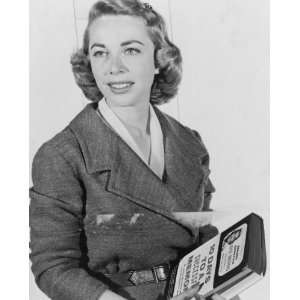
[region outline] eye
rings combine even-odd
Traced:
[[[98,50],[94,52],[93,55],[95,57],[104,57],[108,55],[108,52],[103,50]]]
[[[130,47],[130,48],[125,49],[124,53],[128,55],[136,55],[142,52],[137,48]]]

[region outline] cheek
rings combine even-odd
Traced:
[[[141,76],[147,85],[151,86],[153,82],[155,73],[154,75],[155,70],[154,68],[150,68],[146,69],[144,68],[142,71],[142,72]]]
[[[103,67],[102,67],[98,64],[92,63],[91,61],[91,67],[93,75],[96,81],[97,85],[102,85],[103,83],[104,76],[103,71]]]
[[[91,66],[92,72],[95,78],[101,76],[100,70],[101,70],[100,66],[93,61],[91,61]]]
[[[147,61],[143,62],[138,65],[137,70],[138,75],[142,78],[149,81],[149,80],[151,81],[153,79],[155,71],[154,61],[150,59]]]

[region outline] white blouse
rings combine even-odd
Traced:
[[[150,106],[150,150],[149,165],[148,162],[148,158],[144,156],[141,150],[130,133],[122,122],[117,116],[110,108],[107,104],[104,98],[98,103],[98,109],[100,113],[103,117],[113,129],[144,162],[160,179],[162,179],[164,170],[164,153],[163,136],[161,127],[158,119],[151,104]]]

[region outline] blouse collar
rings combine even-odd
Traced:
[[[164,152],[163,135],[160,123],[151,104],[150,107],[150,158],[148,163],[148,158],[144,156],[139,147],[132,136],[123,123],[111,109],[104,98],[98,103],[98,110],[102,116],[112,128],[128,145],[142,160],[161,180],[163,175],[164,169]]]

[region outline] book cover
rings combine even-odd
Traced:
[[[263,220],[256,214],[252,213],[244,218],[205,243],[184,256],[172,272],[169,284],[168,298],[179,295],[194,285],[203,283],[200,293],[206,297],[211,295],[217,293],[227,299],[231,298],[238,294],[253,284],[264,276],[266,271],[266,253]]]

